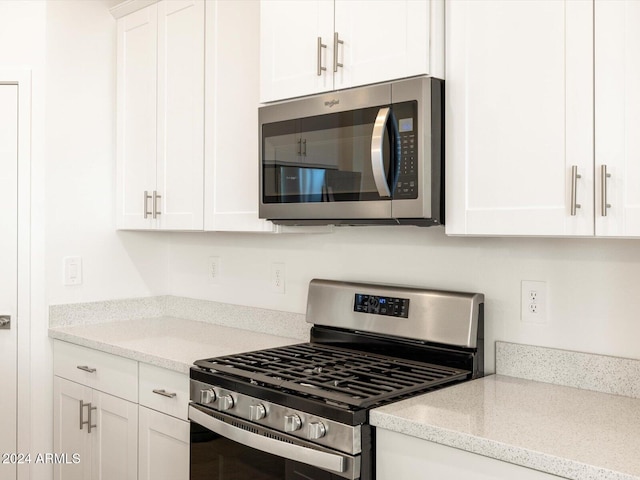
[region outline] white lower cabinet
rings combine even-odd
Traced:
[[[67,480],[114,479],[133,480],[137,479],[138,447],[138,413],[136,404],[56,376],[54,380],[54,449],[57,454],[65,454],[65,462],[57,464],[54,470],[54,478]]]
[[[54,470],[54,480],[134,480],[138,479],[171,480],[189,480],[190,427],[187,416],[189,397],[189,379],[187,375],[60,341],[54,341],[54,452],[59,455],[64,454],[64,462],[56,463]]]
[[[413,480],[417,478],[460,480],[472,479],[477,480],[557,480],[561,478],[553,475],[483,456],[409,436],[387,430],[377,429],[376,436],[376,468],[378,479]]]
[[[189,476],[189,459],[190,429],[189,422],[140,406],[139,411],[139,480],[187,480]]]

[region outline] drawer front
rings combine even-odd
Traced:
[[[133,360],[65,342],[57,340],[54,343],[54,374],[97,390],[137,403],[138,399],[138,362]]]
[[[140,363],[139,402],[140,404],[155,410],[184,420],[188,420],[189,388],[189,375],[169,370],[143,363]]]

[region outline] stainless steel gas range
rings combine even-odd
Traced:
[[[191,480],[331,480],[336,479],[375,480],[375,429],[368,424],[369,410],[388,403],[483,375],[483,318],[484,296],[480,294],[312,279],[309,288],[306,320],[313,324],[310,342],[301,344],[197,361],[191,371],[191,404],[188,411],[191,424]]]

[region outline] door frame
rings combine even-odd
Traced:
[[[27,69],[0,69],[0,85],[18,85],[18,91],[18,210],[17,301],[16,318],[12,325],[17,331],[17,452],[29,453],[31,442],[31,373],[30,369],[31,295],[31,133],[31,71]],[[17,479],[29,479],[29,468],[18,468]]]

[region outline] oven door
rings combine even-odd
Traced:
[[[360,456],[351,456],[326,448],[305,441],[225,414],[192,404],[189,408],[189,418],[191,422],[191,445],[190,480],[235,480],[240,479],[263,480],[340,480],[345,479],[356,480],[360,479]]]

